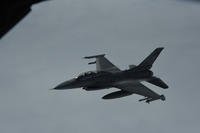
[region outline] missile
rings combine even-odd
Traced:
[[[104,57],[106,55],[104,54],[99,54],[101,55],[88,56],[82,58],[87,59],[95,58]]]
[[[89,62],[88,65],[95,64],[96,64],[96,61],[92,62]]]

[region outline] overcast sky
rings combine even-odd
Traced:
[[[54,0],[42,3],[32,7],[33,11],[0,41],[0,133],[101,133],[153,133],[157,132],[168,133],[191,133],[200,131],[200,89],[199,85],[200,75],[200,3],[196,0],[85,0]],[[156,48],[161,46],[165,48],[152,68],[156,76],[161,77],[169,86],[169,90],[164,90],[155,86],[145,83],[148,87],[157,92],[166,96],[166,101],[156,101],[149,104],[137,101],[142,97],[135,95],[119,99],[107,101],[101,99],[102,96],[116,90],[115,88],[92,92],[87,92],[81,89],[61,91],[50,91],[49,89],[54,87],[60,83],[73,77],[82,72],[95,69],[95,66],[87,66],[87,60],[80,59],[84,56],[106,53],[108,58],[115,64],[122,69],[126,69],[129,64],[138,64],[149,54]]]

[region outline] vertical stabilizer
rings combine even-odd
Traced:
[[[147,69],[151,69],[153,64],[157,58],[160,54],[161,52],[164,48],[162,47],[158,48],[157,48],[146,58],[137,66],[137,68],[143,70]]]

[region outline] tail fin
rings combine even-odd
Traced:
[[[155,61],[161,52],[164,48],[162,47],[158,48],[156,48],[151,54],[140,63],[137,67],[143,70],[146,69],[151,69],[152,66]]]

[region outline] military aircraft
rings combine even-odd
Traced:
[[[2,0],[0,3],[0,9],[1,13],[0,20],[0,39],[12,28],[22,19],[31,11],[31,7],[32,5],[43,1],[48,1],[46,0]]]
[[[59,90],[69,89],[76,88],[82,88],[87,91],[91,91],[111,88],[114,87],[114,88],[118,88],[119,90],[106,95],[101,98],[105,99],[112,99],[119,98],[127,96],[134,94],[140,95],[145,97],[139,100],[140,101],[146,101],[146,103],[149,103],[155,100],[156,100],[160,99],[164,101],[165,100],[165,96],[164,95],[160,95],[151,90],[142,84],[141,81],[145,81],[162,88],[166,90],[169,86],[165,83],[159,78],[154,76],[152,71],[149,69],[151,69],[154,62],[157,58],[163,49],[161,46],[160,48],[156,48],[147,58],[138,65],[130,65],[128,70],[121,70],[113,64],[106,58],[105,59],[105,54],[83,57],[86,59],[90,59],[95,58],[95,61],[87,63],[90,64],[96,64],[96,71],[91,71],[81,74],[77,77],[62,83],[54,88],[52,89]]]

